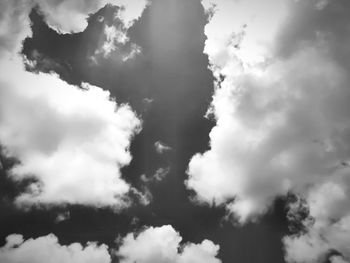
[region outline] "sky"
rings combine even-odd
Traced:
[[[350,2],[345,0],[35,0],[1,0],[0,5],[0,263],[227,263],[350,263],[350,258],[350,52]]]

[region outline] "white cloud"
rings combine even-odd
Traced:
[[[214,113],[217,119],[217,126],[210,132],[211,150],[201,155],[195,155],[190,164],[188,186],[196,190],[199,197],[207,202],[225,203],[229,199],[234,197],[238,199],[228,207],[236,212],[242,221],[255,214],[263,213],[276,196],[287,193],[292,188],[302,191],[307,184],[316,180],[322,180],[343,160],[348,158],[346,152],[335,153],[330,148],[340,140],[345,141],[349,127],[345,127],[338,131],[338,121],[330,117],[337,109],[330,109],[329,105],[343,96],[347,96],[346,78],[341,69],[318,49],[308,48],[287,61],[277,61],[264,68],[263,74],[243,73],[235,79],[227,78],[216,93],[213,99]],[[316,70],[309,70],[309,63],[323,65]]]
[[[102,54],[105,59],[111,56],[112,52],[118,51],[120,58],[124,62],[133,58],[141,53],[142,48],[134,43],[129,43],[130,45],[127,51],[120,49],[125,46],[129,41],[129,38],[127,34],[127,30],[121,26],[111,25],[112,26],[105,25],[104,30],[104,34],[105,40],[100,47],[96,50],[94,54],[91,58],[94,62],[96,62],[98,55]]]
[[[216,256],[220,247],[212,242],[213,241],[205,240],[199,244],[187,243],[183,245],[179,245],[182,239],[178,232],[177,232],[169,225],[159,227],[150,227],[135,235],[132,232],[122,239],[122,244],[117,253],[121,258],[120,263],[131,263],[135,262],[142,263],[219,263],[221,262]]]
[[[21,60],[1,61],[0,68],[6,68],[8,74],[0,76],[1,89],[0,104],[0,140],[5,147],[7,154],[18,158],[22,162],[11,170],[13,180],[20,180],[33,176],[40,181],[32,184],[28,192],[21,195],[16,200],[20,203],[70,203],[89,204],[101,206],[106,205],[120,205],[123,197],[129,190],[129,185],[120,178],[120,168],[128,164],[131,159],[128,149],[131,137],[140,128],[140,122],[128,105],[118,105],[110,97],[109,92],[88,84],[84,84],[82,89],[69,85],[54,75],[44,74],[36,74],[25,72]]]
[[[286,261],[289,262],[323,262],[327,254],[328,253],[335,250],[342,254],[342,259],[347,262],[350,258],[350,212],[347,216],[343,217],[338,222],[330,222],[322,226],[318,225],[318,218],[315,218],[316,224],[308,226],[308,232],[304,234],[285,237],[283,241],[286,249]]]
[[[126,32],[121,31],[123,30],[118,30],[115,26],[111,26],[105,25],[104,31],[105,37],[106,35],[106,40],[103,44],[101,48],[101,52],[106,56],[116,49],[116,42],[119,44],[125,44],[129,39],[126,34]]]
[[[91,242],[84,246],[78,243],[74,243],[67,246],[59,244],[57,237],[52,234],[34,239],[23,240],[23,235],[13,234],[6,237],[6,244],[0,248],[0,261],[8,263],[40,263],[44,262],[49,263],[57,263],[61,262],[70,263],[110,263],[111,259],[106,245],[98,245],[95,243]]]
[[[129,150],[130,141],[135,133],[139,131],[141,123],[131,108],[127,105],[118,105],[108,91],[85,83],[82,88],[70,85],[51,74],[35,74],[25,71],[22,59],[16,53],[21,49],[21,42],[25,37],[30,35],[28,16],[33,1],[25,1],[18,0],[1,2],[4,9],[0,9],[1,40],[0,53],[0,70],[7,73],[0,76],[0,142],[5,148],[5,154],[18,158],[20,163],[11,170],[11,177],[17,181],[34,177],[37,181],[31,184],[25,193],[20,194],[16,200],[19,205],[54,204],[81,204],[85,205],[122,207],[131,201],[124,196],[130,191],[130,187],[120,176],[120,168],[130,163],[131,157]],[[91,2],[69,3],[64,1],[61,8],[81,8],[85,10],[83,5]],[[17,23],[12,29],[12,22],[18,20],[23,22]],[[67,14],[67,24],[70,18]]]
[[[276,197],[292,192],[306,200],[313,220],[305,220],[306,233],[284,238],[288,262],[315,262],[327,256],[330,251],[335,250],[342,254],[345,260],[350,261],[349,247],[350,181],[348,177],[350,170],[350,127],[348,102],[350,98],[349,81],[349,47],[343,44],[349,41],[349,5],[347,1],[330,1],[320,8],[320,1],[238,1],[205,1],[203,7],[214,11],[205,29],[207,39],[204,52],[208,54],[211,68],[217,79],[215,92],[209,113],[215,117],[216,123],[210,134],[210,150],[202,154],[196,154],[189,162],[187,187],[195,190],[197,201],[224,206],[242,223],[256,218],[267,211]]]
[[[181,245],[181,236],[170,225],[158,227],[150,227],[137,234],[130,233],[121,240],[121,245],[116,253],[122,263],[132,263],[136,262],[141,263],[220,263],[221,261],[216,258],[219,248],[219,246],[208,240],[203,240],[200,244],[188,243]],[[89,242],[84,246],[79,243],[75,243],[68,245],[61,245],[55,235],[51,234],[33,239],[24,240],[22,235],[16,234],[11,234],[6,239],[6,244],[0,248],[0,262],[13,263],[39,263],[43,262],[52,263],[57,263],[61,262],[70,263],[97,263],[110,263],[111,259],[108,246],[103,244],[99,245],[94,242]]]
[[[321,256],[324,256],[324,252],[329,250],[329,246],[324,242],[317,232],[310,232],[306,234],[299,237],[290,237],[284,240],[285,249],[287,253],[284,259],[288,262],[297,262],[308,263],[317,262],[319,261],[321,262],[325,259]]]

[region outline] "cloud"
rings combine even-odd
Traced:
[[[336,251],[344,257],[340,258],[344,261],[349,261],[350,257],[350,229],[349,180],[347,177],[346,181],[331,182],[327,182],[320,186],[317,186],[308,193],[307,202],[309,206],[311,220],[304,220],[304,224],[306,232],[285,237],[283,240],[285,246],[287,262],[322,262],[331,251]],[[334,258],[334,263],[341,259]]]
[[[129,40],[125,32],[122,31],[117,29],[115,26],[111,26],[105,25],[104,31],[105,37],[106,35],[106,40],[102,46],[101,48],[101,52],[106,56],[110,53],[116,49],[115,41],[116,42],[119,44],[124,44]]]
[[[102,54],[104,58],[109,58],[113,52],[118,51],[118,54],[121,60],[124,62],[133,58],[141,53],[141,47],[134,43],[130,43],[130,40],[127,34],[127,29],[119,25],[120,26],[113,25],[104,25],[104,36],[105,40],[104,40],[99,48],[95,51],[94,55],[89,58],[96,62],[97,62],[98,56]],[[116,24],[119,22],[115,22]]]
[[[170,169],[170,167],[164,167],[166,168],[160,167],[162,168],[158,168],[156,171],[156,172],[153,177],[156,181],[160,181],[164,179],[167,174],[169,173]]]
[[[211,68],[216,79],[216,88],[208,114],[215,118],[216,124],[210,134],[210,150],[193,156],[189,164],[187,186],[195,191],[197,201],[217,205],[225,205],[240,223],[255,219],[266,212],[276,198],[292,192],[305,200],[312,220],[301,221],[306,230],[305,234],[301,233],[284,238],[287,262],[316,262],[329,256],[330,251],[337,251],[349,262],[349,239],[350,194],[349,165],[350,156],[349,89],[349,45],[349,22],[348,14],[350,7],[348,1],[330,1],[320,7],[322,1],[249,1],[203,0],[203,5],[210,14],[210,19],[205,28],[206,40],[204,52],[208,55]]]
[[[140,191],[137,189],[133,187],[130,190],[131,196],[133,196],[137,202],[138,202],[143,205],[146,206],[150,204],[153,198],[153,196],[149,189],[146,187],[142,187],[142,191]]]
[[[57,263],[61,262],[70,263],[93,263],[97,262],[102,263],[110,263],[111,259],[106,245],[98,245],[92,241],[83,246],[78,243],[74,243],[67,246],[59,244],[57,237],[52,234],[34,239],[23,240],[23,235],[13,234],[6,237],[6,244],[0,248],[0,261],[8,263],[37,263],[48,262]]]
[[[162,181],[170,171],[170,167],[161,167],[157,169],[153,175],[149,175],[143,174],[140,177],[141,181],[145,184],[142,187],[142,192],[137,191],[137,195],[140,202],[144,205],[148,205],[151,201],[153,198],[153,196],[150,189],[150,185],[153,183]]]
[[[63,69],[60,63],[56,62],[55,60],[48,57],[38,51],[34,49],[31,53],[30,55],[30,59],[26,58],[25,59],[25,65],[27,70],[29,71],[38,73],[39,72],[43,72],[48,73],[58,71],[62,71]]]
[[[144,263],[219,263],[222,262],[216,258],[219,248],[219,246],[208,240],[204,240],[200,244],[188,243],[180,245],[182,238],[170,225],[158,227],[150,227],[137,234],[130,233],[121,240],[121,245],[116,253],[120,258],[121,263],[133,262]],[[78,243],[73,243],[69,245],[61,245],[55,235],[51,234],[34,239],[32,238],[24,240],[22,235],[16,234],[7,235],[5,246],[0,247],[0,261],[8,263],[37,263],[46,262],[57,263],[61,262],[70,263],[111,263],[111,257],[108,246],[103,244],[98,244],[94,242],[89,242],[85,245]]]
[[[199,244],[187,243],[183,245],[179,245],[182,239],[178,232],[177,232],[169,225],[158,227],[150,227],[137,234],[130,233],[122,239],[122,243],[117,253],[120,258],[120,263],[130,263],[134,262],[143,263],[197,263],[220,263],[221,261],[216,258],[219,248],[219,246],[214,244],[212,241],[206,240]]]
[[[43,14],[44,14],[46,23],[53,29],[61,33],[74,33],[83,31],[87,26],[87,19],[89,15],[96,12],[107,4],[118,6],[122,8],[118,17],[126,28],[130,27],[134,21],[140,17],[144,9],[147,5],[147,0],[102,0],[98,1],[92,0],[71,0],[59,1],[49,0],[51,1],[43,0],[35,0]]]
[[[120,178],[120,168],[128,164],[131,158],[128,148],[132,137],[139,129],[141,123],[129,106],[125,105],[118,105],[110,96],[109,92],[85,83],[82,89],[68,84],[61,80],[57,76],[43,73],[37,74],[26,72],[20,60],[0,61],[0,67],[7,69],[8,74],[0,77],[1,88],[0,105],[0,140],[5,147],[7,155],[18,157],[20,163],[11,170],[11,177],[17,181],[34,176],[38,181],[31,184],[27,192],[18,197],[17,202],[22,203],[66,203],[91,204],[100,206],[107,205],[117,205],[121,202],[121,198],[129,191],[129,185]]]
[[[0,60],[0,69],[6,69],[6,74],[0,75],[0,142],[4,147],[6,155],[15,157],[20,161],[10,172],[11,178],[16,181],[31,180],[27,191],[19,195],[15,201],[20,205],[34,205],[41,204],[45,205],[80,204],[85,205],[122,207],[131,202],[125,196],[132,188],[121,178],[120,168],[128,164],[131,160],[129,149],[131,139],[140,129],[141,123],[129,105],[118,105],[114,98],[110,98],[110,93],[98,87],[85,83],[80,87],[70,85],[60,79],[57,75],[40,73],[36,74],[25,71],[23,61],[17,53],[21,47],[21,41],[30,34],[28,15],[34,2],[17,0],[15,1],[3,1],[0,16],[1,33]],[[64,8],[72,9],[68,13],[76,8],[88,11],[92,8],[84,8],[85,4],[92,4],[96,1],[45,1],[46,5],[61,3],[60,8],[57,12],[58,18]],[[69,14],[67,14],[67,24],[58,26],[69,26]],[[11,23],[18,20],[22,23]],[[35,2],[40,5],[44,2]],[[51,15],[47,12],[46,17]]]
[[[68,211],[65,211],[57,213],[57,215],[55,219],[55,223],[59,223],[67,220],[70,218],[70,212]]]
[[[146,183],[148,183],[154,181],[158,182],[163,180],[165,177],[170,171],[170,167],[169,166],[167,167],[161,167],[156,170],[154,174],[150,177],[148,177],[144,174],[141,175],[141,180]]]
[[[27,36],[31,36],[30,22],[28,15],[31,9],[30,1],[16,0],[4,0],[0,2],[0,58],[4,53],[11,52],[18,52],[22,46],[22,42]]]
[[[59,33],[74,33],[81,32],[86,28],[88,24],[87,20],[89,16],[108,4],[120,7],[116,17],[121,24],[117,29],[119,30],[117,35],[127,37],[127,31],[140,16],[148,4],[148,0],[101,0],[97,1],[93,0],[65,0],[61,1],[51,0],[3,0],[0,4],[0,50],[4,49],[8,51],[19,51],[21,44],[24,38],[31,35],[29,16],[30,11],[37,6],[44,17],[44,19],[48,26]],[[128,56],[135,53],[138,49],[135,47]]]
[[[203,1],[203,6],[211,11],[214,4],[214,13],[205,28],[206,40],[204,52],[208,54],[210,65],[214,75],[217,79],[217,88],[214,95],[210,112],[216,118],[217,122],[210,134],[210,143],[211,149],[203,154],[196,154],[190,162],[188,171],[189,175],[187,186],[196,191],[198,200],[209,203],[223,204],[235,197],[235,202],[229,203],[227,207],[230,211],[234,212],[240,221],[244,222],[254,215],[264,213],[275,196],[288,190],[288,178],[278,176],[278,159],[276,167],[264,165],[268,158],[273,158],[275,144],[272,138],[279,132],[283,135],[284,124],[283,105],[284,89],[280,89],[280,83],[288,72],[284,70],[286,66],[293,67],[293,65],[272,64],[264,66],[272,55],[271,49],[274,39],[278,32],[278,23],[286,17],[285,1],[270,0],[263,3],[259,1]],[[271,16],[271,9],[277,15]],[[232,12],[238,14],[232,17]]]
[[[154,144],[155,149],[157,153],[161,154],[165,152],[170,151],[172,148],[164,143],[160,141],[156,141]]]

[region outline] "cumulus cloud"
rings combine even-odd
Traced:
[[[137,235],[130,233],[122,239],[122,244],[117,253],[120,258],[120,263],[131,263],[135,262],[142,263],[209,263],[220,263],[221,261],[216,258],[219,248],[219,246],[208,240],[204,240],[199,244],[188,243],[181,245],[180,243],[182,239],[179,233],[174,230],[172,226],[166,225],[167,226],[155,227],[150,227],[144,230]]]
[[[150,227],[137,234],[130,233],[121,240],[121,245],[116,253],[122,263],[134,262],[143,263],[218,263],[222,262],[216,258],[219,248],[219,246],[208,240],[203,240],[200,244],[188,243],[181,245],[180,243],[182,239],[179,233],[174,230],[170,225],[158,227]],[[89,241],[85,246],[79,243],[73,243],[69,245],[61,245],[55,235],[51,234],[33,239],[24,240],[22,235],[16,234],[7,236],[5,245],[0,248],[0,261],[8,263],[37,263],[48,262],[57,263],[61,262],[70,263],[111,263],[111,257],[108,246]]]
[[[110,263],[111,259],[106,245],[98,245],[92,242],[88,243],[84,246],[78,243],[74,243],[67,246],[65,245],[60,245],[57,237],[52,234],[34,239],[23,240],[23,235],[13,234],[6,237],[6,244],[0,248],[0,261],[8,263],[39,263],[46,262],[57,263],[61,262],[70,263]]]
[[[278,30],[278,22],[286,16],[285,1],[228,1],[203,1],[203,7],[212,10],[214,5],[214,13],[205,28],[205,32],[207,36],[204,52],[208,54],[211,68],[217,79],[217,86],[210,111],[216,118],[217,124],[210,133],[211,149],[203,154],[198,154],[193,157],[189,165],[189,178],[187,182],[188,187],[195,190],[200,201],[218,204],[224,204],[228,200],[237,199],[228,205],[229,210],[234,211],[241,222],[246,221],[252,214],[264,212],[277,193],[288,191],[288,181],[269,170],[278,170],[278,167],[265,167],[265,162],[269,160],[267,153],[275,147],[273,139],[275,130],[281,129],[281,136],[283,136],[283,114],[280,109],[284,104],[281,99],[284,95],[279,82],[284,81],[284,75],[288,73],[282,65],[270,64],[266,65],[266,61],[272,56],[271,47]],[[277,15],[271,16],[271,9]],[[238,14],[232,17],[232,12]]]
[[[251,0],[247,1],[203,0],[203,5],[210,14],[210,19],[205,28],[207,38],[204,51],[208,55],[211,68],[216,79],[216,88],[208,114],[213,115],[217,123],[210,133],[210,150],[202,154],[195,154],[189,164],[187,186],[195,191],[198,201],[216,205],[225,205],[241,224],[254,219],[266,212],[277,197],[293,192],[305,200],[312,219],[303,222],[307,232],[284,238],[288,262],[317,262],[328,256],[331,251],[338,251],[345,260],[349,261],[349,231],[350,199],[349,162],[350,158],[349,85],[349,45],[349,23],[348,14],[350,7],[348,1],[283,1],[277,0],[261,1]]]
[[[30,184],[26,192],[19,195],[16,200],[19,205],[50,204],[81,204],[85,205],[123,207],[129,202],[124,196],[132,189],[120,176],[120,168],[128,164],[131,159],[129,148],[131,137],[140,130],[140,121],[128,105],[118,105],[114,98],[110,98],[110,93],[98,87],[85,83],[80,87],[69,85],[54,74],[35,74],[25,71],[22,59],[17,54],[21,47],[21,41],[30,34],[28,15],[32,6],[44,2],[25,1],[18,0],[14,1],[2,1],[0,12],[1,29],[0,64],[1,71],[7,73],[0,76],[0,141],[4,148],[4,154],[18,158],[19,162],[10,172],[11,178],[16,181],[30,179]],[[45,5],[62,3],[58,15],[64,8],[73,9],[78,8],[86,11],[86,17],[92,9],[84,8],[85,4],[94,5],[95,1],[45,1]],[[69,14],[65,24],[55,26],[69,27]],[[125,21],[131,24],[132,20],[129,15]],[[75,21],[70,22],[75,25]],[[49,12],[46,17],[50,16]]]
[[[38,181],[31,184],[27,192],[18,197],[17,201],[21,203],[72,203],[106,205],[118,204],[125,193],[129,191],[129,185],[120,178],[120,168],[130,162],[131,158],[128,149],[132,135],[139,130],[140,122],[129,106],[125,105],[118,105],[110,97],[109,92],[88,84],[84,84],[82,89],[67,84],[56,76],[42,73],[36,74],[26,72],[20,60],[0,61],[0,68],[6,68],[8,74],[0,77],[1,88],[0,105],[0,140],[5,147],[7,155],[18,157],[20,163],[11,170],[12,179],[19,181],[34,176]]]

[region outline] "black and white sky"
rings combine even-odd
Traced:
[[[350,263],[350,0],[0,0],[0,263],[324,263]]]

